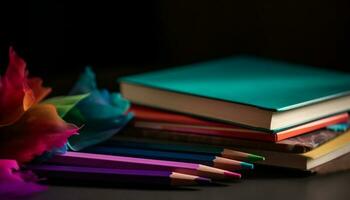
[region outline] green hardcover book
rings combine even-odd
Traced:
[[[286,129],[307,122],[350,110],[350,74],[306,66],[250,57],[233,57],[225,59],[212,61],[152,72],[143,74],[124,77],[119,80],[122,94],[134,103],[197,116],[263,129],[274,130]]]

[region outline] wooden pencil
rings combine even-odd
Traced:
[[[170,151],[185,152],[193,153],[208,154],[220,156],[225,158],[238,160],[250,162],[254,162],[258,161],[265,160],[265,158],[261,156],[243,152],[225,148],[208,145],[201,145],[195,144],[187,145],[189,144],[168,143],[164,143],[146,140],[138,141],[134,139],[129,138],[125,139],[120,138],[116,139],[112,138],[114,139],[108,141],[104,143],[104,145],[113,146],[135,148],[162,150]]]
[[[33,170],[37,175],[42,176],[49,179],[55,179],[82,181],[96,181],[112,183],[121,183],[125,184],[127,183],[147,185],[162,185],[181,186],[186,185],[207,184],[211,183],[211,179],[176,172],[168,171],[140,170],[117,169],[107,168],[85,167],[80,166],[58,165],[46,165],[39,164],[35,165],[30,165],[26,168]]]
[[[197,154],[182,152],[176,152],[156,150],[142,149],[131,148],[123,147],[117,147],[95,146],[83,150],[83,152],[102,154],[112,155],[131,156],[146,158],[159,159],[177,161],[198,163],[223,169],[232,171],[244,169],[253,169],[254,165],[250,163],[225,158],[214,155],[202,154]]]
[[[80,166],[98,167],[105,168],[116,168],[133,169],[156,170],[166,170],[193,175],[215,179],[234,179],[241,178],[241,174],[221,169],[200,164],[183,162],[162,160],[139,158],[123,156],[118,156],[98,154],[87,153],[79,152],[67,152],[64,154],[56,155],[48,161],[48,163],[65,165]]]

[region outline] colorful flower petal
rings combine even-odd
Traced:
[[[11,199],[21,197],[25,197],[44,190],[48,187],[37,184],[37,179],[35,175],[30,172],[21,172],[17,163],[15,160],[8,160],[0,159],[0,195],[1,199]]]
[[[28,80],[27,76],[26,65],[25,61],[16,54],[12,47],[9,51],[9,64],[4,76],[0,77],[0,127],[9,125],[13,123],[21,117],[26,110],[46,96],[50,92],[50,88],[43,88],[41,84],[42,83],[41,79],[37,78],[32,78]]]
[[[108,139],[120,131],[133,117],[132,113],[127,113],[130,103],[126,99],[122,98],[120,94],[116,93],[111,93],[107,90],[98,90],[97,87],[95,76],[91,68],[87,67],[84,73],[82,74],[70,93],[74,95],[79,94],[89,93],[89,96],[81,101],[69,112],[65,115],[64,119],[69,122],[83,127],[79,131],[79,135],[75,135],[69,138],[68,146],[73,150],[77,151],[89,146],[97,144]]]
[[[82,100],[89,96],[89,94],[80,94],[82,95],[63,96],[50,98],[42,102],[42,103],[46,103],[51,104],[55,106],[60,117],[62,118],[70,111]]]
[[[24,112],[27,109],[32,105],[34,97],[29,88],[26,84],[26,73],[25,69],[26,65],[24,61],[19,57],[18,57],[11,47],[10,49],[9,56],[9,64],[7,69],[4,75],[0,80],[0,111],[1,109],[0,118],[0,126],[2,126],[10,124],[17,120]]]
[[[85,148],[102,142],[107,140],[123,129],[132,118],[133,117],[132,113],[129,113],[124,116],[117,118],[109,120],[95,121],[87,122],[86,125],[81,130],[79,135],[74,135],[69,138],[69,140],[68,145],[71,150],[78,151]]]
[[[31,161],[34,157],[42,154],[47,151],[49,151],[56,147],[62,147],[66,142],[68,137],[77,133],[78,127],[72,124],[67,123],[58,116],[56,109],[53,105],[47,104],[38,104],[33,106],[26,112],[23,115],[20,119],[10,126],[0,128],[0,158],[9,159],[14,159],[21,163]]]
[[[41,78],[35,77],[33,78],[29,78],[28,80],[28,84],[33,93],[35,98],[34,103],[39,103],[41,101],[51,92],[51,88],[42,86],[42,82],[43,82]]]

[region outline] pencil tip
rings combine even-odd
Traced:
[[[208,178],[200,177],[198,177],[195,179],[197,183],[202,185],[203,184],[204,185],[212,183],[212,180]]]
[[[241,178],[241,174],[233,172],[227,171],[226,172],[225,170],[224,175],[228,177],[235,178],[237,179],[238,177],[240,179]]]
[[[252,154],[251,153],[248,157],[248,159],[252,162],[260,161],[264,161],[265,159],[265,157]]]
[[[245,162],[241,162],[241,164],[242,168],[247,169],[254,169],[254,165],[250,163]]]

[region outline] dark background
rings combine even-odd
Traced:
[[[350,1],[346,0],[283,0],[253,0],[249,1],[213,0],[192,1],[184,0],[150,1],[98,1],[75,3],[59,1],[0,1],[0,70],[4,71],[7,61],[8,46],[12,45],[27,62],[31,74],[43,77],[47,85],[53,86],[56,93],[66,92],[86,65],[92,65],[96,71],[101,86],[117,89],[116,77],[123,75],[233,55],[242,54],[249,54],[345,71],[349,71],[350,39]]]

